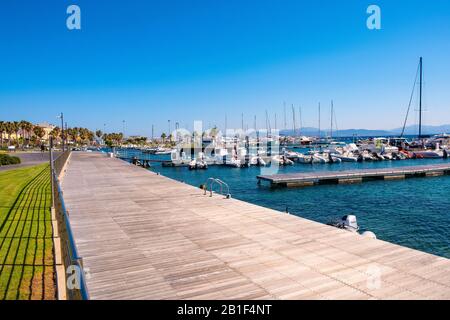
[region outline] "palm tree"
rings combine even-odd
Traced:
[[[42,141],[40,140],[44,137],[45,133],[44,129],[42,127],[38,126],[34,126],[33,131],[33,132],[35,135],[39,140],[40,143]]]
[[[19,122],[19,126],[18,126],[21,131],[22,139],[22,148],[23,148],[25,140],[25,129],[26,121],[23,120]]]
[[[57,140],[58,136],[59,138],[61,134],[61,129],[58,127],[54,127],[56,128],[53,128],[51,132],[48,134],[54,139],[52,140]]]
[[[89,130],[88,131],[87,135],[88,137],[89,142],[91,145],[93,140],[94,142],[94,136],[95,136],[93,132]]]
[[[166,137],[167,137],[165,133],[163,133],[161,134],[161,138],[163,142],[164,144],[165,142]]]
[[[1,143],[0,147],[3,147],[3,136],[6,131],[6,125],[4,121],[0,121],[0,137]]]
[[[95,133],[95,135],[98,136],[96,137],[100,139],[101,138],[103,134],[101,130],[97,130]]]
[[[16,131],[15,126],[13,122],[6,122],[6,132],[8,135],[8,146],[12,145],[11,144],[11,135]]]
[[[87,140],[90,144],[91,139],[92,141],[91,137],[93,136],[92,132],[86,128],[80,128],[79,130],[80,134],[80,138],[83,143],[85,143]]]
[[[19,146],[19,136],[20,126],[20,122],[16,121],[14,121],[13,124],[14,132],[16,135],[16,141],[18,148]]]
[[[26,131],[27,137],[26,139],[28,144],[30,143],[30,140],[31,134],[33,130],[33,124],[27,121],[23,121],[22,130],[24,130],[25,133]]]

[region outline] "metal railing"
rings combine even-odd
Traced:
[[[217,178],[210,178],[206,181],[204,191],[205,196],[209,185],[210,198],[211,197],[212,197],[214,189],[214,185],[218,185],[220,188],[220,193],[218,194],[224,195],[227,199],[231,198],[230,190],[228,184],[221,180]],[[226,193],[222,192],[224,191],[224,186],[226,189]]]
[[[71,226],[68,212],[66,208],[60,183],[59,178],[70,155],[70,151],[66,151],[53,161],[53,155],[51,150],[50,152],[52,187],[52,202],[58,227],[58,231],[61,248],[62,263],[64,267],[65,279],[64,287],[66,291],[65,293],[67,300],[89,300],[89,295],[86,284],[85,273],[83,266],[83,259],[79,256]],[[57,287],[62,288],[62,286]]]

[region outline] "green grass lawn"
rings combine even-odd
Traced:
[[[29,299],[55,299],[54,266],[51,217],[51,190],[48,164],[13,170],[0,173],[0,300]]]

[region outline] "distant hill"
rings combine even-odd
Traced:
[[[358,129],[346,129],[337,131],[334,131],[334,134],[344,137],[350,137],[354,135],[363,136],[388,136],[397,135],[401,134],[402,128],[397,128],[390,130],[380,130]],[[450,124],[446,125],[434,126],[422,126],[422,133],[432,135],[430,134],[450,133]],[[308,136],[318,136],[318,128],[309,127],[301,128],[301,134]],[[418,125],[412,125],[405,128],[405,135],[418,135]],[[286,135],[293,135],[293,130],[292,129],[288,130],[281,130],[279,134]],[[325,136],[329,135],[329,129],[327,130],[321,130],[321,136]]]
[[[449,133],[450,131],[450,125],[430,126],[424,125],[423,127],[422,125],[422,130],[423,134],[434,134]],[[412,126],[407,126],[405,129],[405,134],[408,135],[414,135],[418,134],[419,128],[418,130],[418,125],[410,125]],[[399,128],[392,130],[395,133],[401,133],[402,129],[403,128]]]

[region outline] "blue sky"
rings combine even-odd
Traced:
[[[424,56],[426,124],[450,124],[450,58],[450,2],[446,0],[423,1],[413,0],[365,1],[359,0],[331,1],[175,0],[169,1],[45,0],[39,1],[5,0],[0,5],[0,116],[2,120],[28,119],[35,122],[46,121],[57,123],[56,115],[63,110],[70,126],[80,126],[117,131],[122,130],[122,120],[126,120],[126,134],[150,134],[153,123],[157,134],[168,130],[168,119],[191,129],[194,120],[203,120],[205,125],[223,126],[226,113],[229,126],[240,127],[242,112],[247,125],[252,126],[256,114],[259,127],[265,127],[265,109],[273,119],[277,112],[278,127],[283,126],[283,100],[289,105],[302,106],[303,126],[317,126],[317,104],[323,103],[322,122],[328,122],[330,99],[334,100],[339,128],[391,129],[402,125],[419,57]],[[380,5],[382,14],[382,30],[372,31],[366,28],[366,9],[371,4]],[[81,7],[82,30],[70,31],[66,28],[66,9],[72,3]],[[288,127],[292,126],[289,112]],[[412,114],[410,124],[416,118]]]

